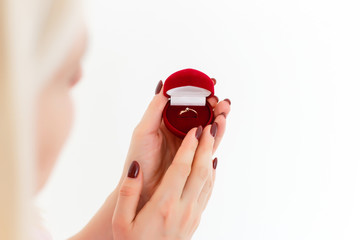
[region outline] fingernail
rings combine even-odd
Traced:
[[[139,163],[137,161],[133,161],[129,168],[128,173],[128,177],[132,178],[136,178],[137,177],[139,173],[140,167]]]
[[[227,98],[223,100],[226,101],[230,104],[228,105],[231,105],[231,101]]]
[[[195,134],[196,138],[199,139],[201,135],[203,130],[202,126],[199,126],[197,129],[196,133]]]
[[[217,80],[215,78],[211,78],[211,79],[214,83],[215,86],[217,82]]]
[[[160,80],[157,86],[155,91],[155,95],[159,94],[162,88],[163,84],[164,83]]]
[[[218,97],[214,95],[214,97],[215,97],[217,102],[219,102],[219,98]]]
[[[214,122],[211,127],[210,132],[213,137],[217,137],[216,136],[218,125],[216,122]]]
[[[226,120],[227,115],[226,117],[226,115],[223,111],[220,115],[223,115]]]
[[[216,169],[217,167],[217,163],[218,161],[217,156],[213,161],[213,168]]]

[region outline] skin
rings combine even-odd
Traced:
[[[36,128],[37,138],[37,181],[36,190],[37,192],[42,189],[51,173],[60,152],[70,132],[73,121],[73,102],[71,96],[71,90],[78,82],[81,78],[82,73],[81,64],[81,59],[85,52],[86,42],[86,34],[81,34],[76,40],[71,50],[62,64],[54,74],[51,80],[49,80],[40,92],[38,97],[37,114],[37,124]]]
[[[70,239],[91,239],[190,239],[198,225],[203,211],[211,194],[215,177],[215,171],[212,166],[212,157],[220,143],[225,131],[226,119],[230,111],[230,104],[226,101],[218,102],[217,98],[213,97],[208,100],[214,109],[215,121],[219,127],[215,138],[210,133],[211,125],[205,128],[199,140],[195,137],[196,128],[192,129],[183,140],[176,137],[167,129],[162,121],[162,111],[168,100],[160,91],[151,101],[140,122],[134,130],[129,150],[122,175],[116,188],[107,198],[103,205],[96,214],[82,230]],[[40,93],[38,101],[37,128],[37,191],[41,190],[49,177],[72,126],[73,112],[71,90],[81,78],[81,58],[85,51],[86,41],[86,35],[82,34],[76,40],[67,57],[52,78],[44,87]],[[140,165],[139,175],[135,178],[126,177],[130,165],[135,159]]]

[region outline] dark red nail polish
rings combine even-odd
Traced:
[[[199,139],[201,135],[203,130],[202,126],[199,126],[196,131],[195,135],[197,139]]]
[[[226,99],[223,100],[226,101],[230,104],[228,105],[231,105],[231,103],[230,99],[226,98]]]
[[[133,161],[129,168],[128,173],[128,177],[132,178],[136,178],[137,177],[139,173],[140,167],[139,163],[137,161]]]
[[[219,98],[218,97],[214,95],[215,98],[217,102],[219,102]]]
[[[211,78],[211,79],[214,83],[215,86],[217,82],[217,80],[215,78]]]
[[[162,88],[163,84],[164,83],[160,80],[157,86],[155,91],[155,95],[159,94]]]
[[[217,156],[213,161],[213,168],[216,169],[217,167],[217,163],[218,161]]]
[[[211,127],[210,132],[213,137],[216,137],[217,130],[218,128],[218,124],[215,122],[214,122]]]

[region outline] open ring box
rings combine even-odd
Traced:
[[[180,138],[184,138],[189,130],[195,127],[201,126],[204,127],[212,123],[214,118],[213,109],[206,99],[214,96],[214,84],[211,78],[199,71],[194,69],[185,69],[174,73],[167,78],[164,83],[163,94],[170,98],[163,111],[163,119],[166,126],[172,133]]]

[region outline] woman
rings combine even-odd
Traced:
[[[81,78],[81,58],[85,51],[86,41],[85,27],[82,23],[77,2],[73,0],[35,0],[31,1],[11,0],[1,0],[0,5],[0,33],[1,37],[0,50],[0,157],[1,198],[0,211],[0,239],[50,239],[46,234],[33,224],[34,215],[28,202],[29,196],[34,196],[42,189],[50,174],[71,127],[72,113],[71,89]],[[168,99],[162,94],[162,81],[155,88],[155,95],[133,134],[123,173],[117,186],[97,213],[84,229],[70,239],[190,239],[197,227],[212,190],[217,162],[212,156],[219,144],[225,131],[226,118],[230,110],[230,100],[219,101],[214,97],[208,100],[214,108],[215,118],[214,123],[204,128],[193,128],[182,141],[168,131],[162,122],[161,113]]]

